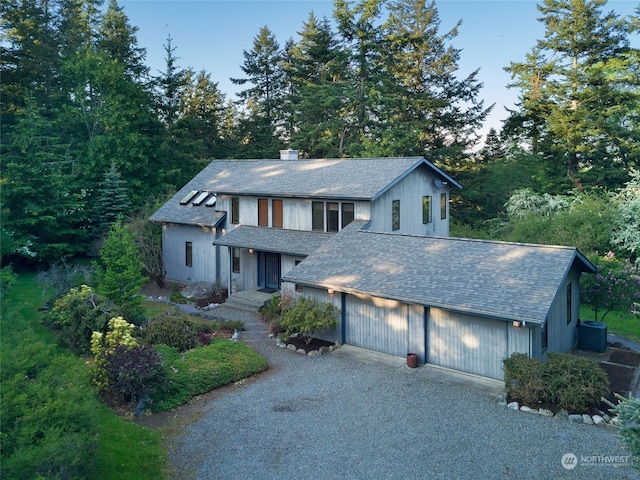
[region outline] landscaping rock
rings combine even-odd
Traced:
[[[297,350],[296,346],[292,344],[288,344],[286,348],[290,350],[295,351]]]
[[[525,405],[524,405],[520,407],[520,411],[525,412],[534,412],[535,410]]]
[[[556,414],[555,417],[560,419],[563,420],[569,420],[569,416],[568,412],[564,409],[560,409]]]
[[[515,410],[519,410],[519,403],[514,401],[507,404],[507,408],[509,408]]]
[[[213,294],[215,290],[215,284],[208,282],[198,282],[187,285],[181,294],[187,298],[194,298],[205,297],[209,296]]]
[[[572,414],[568,417],[570,421],[578,423],[582,423],[583,422],[583,418],[582,415],[578,414]]]
[[[296,353],[304,355],[308,354],[307,353],[304,349],[301,348],[296,350]]]
[[[590,424],[592,425],[594,423],[590,415],[586,414],[583,414],[582,416],[584,425],[585,424]]]
[[[497,403],[502,406],[506,406],[507,405],[507,401],[506,394],[502,394],[497,397]]]
[[[323,346],[319,348],[319,354],[323,355],[330,352],[331,351],[329,347]]]
[[[538,414],[543,415],[541,416],[553,417],[554,415],[552,411],[548,409],[541,408],[538,410]]]
[[[594,424],[599,425],[605,424],[606,423],[604,418],[602,416],[598,415],[593,415],[592,419]]]
[[[308,356],[312,357],[316,356],[320,356],[321,355],[320,351],[316,350],[313,350],[308,353]]]

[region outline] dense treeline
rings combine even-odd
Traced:
[[[507,68],[521,97],[500,132],[491,130],[483,150],[474,152],[479,130],[492,107],[484,104],[476,71],[461,77],[458,68],[461,51],[454,46],[461,23],[443,29],[435,2],[422,0],[335,0],[333,19],[317,18],[312,12],[301,26],[297,41],[290,39],[281,44],[266,25],[256,34],[252,47],[240,60],[244,78],[232,79],[241,89],[235,102],[220,91],[210,73],[181,67],[171,36],[165,41],[165,71],[154,77],[145,63],[145,50],[137,44],[136,30],[116,0],[87,0],[5,0],[2,19],[1,109],[2,255],[5,260],[17,256],[44,262],[89,251],[120,213],[130,214],[180,188],[209,161],[218,158],[277,158],[279,149],[289,146],[299,149],[305,158],[422,155],[448,171],[466,187],[453,201],[454,219],[461,224],[485,228],[486,222],[506,213],[505,203],[517,189],[529,188],[540,194],[561,195],[573,190],[598,195],[623,189],[640,158],[640,51],[630,47],[629,36],[638,34],[640,12],[627,19],[603,11],[607,0],[545,0],[538,8],[546,31],[524,60],[516,59]]]

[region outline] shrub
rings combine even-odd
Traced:
[[[300,334],[304,340],[306,344],[309,344],[316,333],[334,329],[338,326],[339,310],[332,304],[305,297],[300,297],[290,306],[283,310],[282,316],[279,325],[284,331],[282,336],[286,339],[295,334]]]
[[[142,339],[149,344],[164,344],[175,348],[182,352],[196,347],[198,343],[197,332],[193,322],[189,318],[191,317],[177,308],[171,308],[147,323],[142,330]]]
[[[634,458],[634,467],[640,470],[640,399],[633,397],[630,393],[628,399],[616,393],[619,402],[615,406],[609,402],[612,407],[611,412],[617,416],[619,420],[617,427],[618,431],[618,436],[623,442]]]
[[[165,377],[160,354],[150,346],[140,345],[129,348],[125,345],[120,345],[112,352],[105,355],[104,364],[109,390],[114,393],[123,401],[136,402],[152,394],[163,385]]]
[[[187,298],[182,295],[182,293],[178,292],[173,292],[170,296],[170,301],[173,303],[182,304],[186,304],[188,300]]]
[[[89,478],[93,471],[95,455],[98,447],[94,397],[84,365],[69,355],[49,356],[49,362],[45,367],[28,375],[17,373],[10,378],[3,379],[2,392],[1,434],[2,478]],[[21,351],[21,346],[13,345],[17,353]]]
[[[628,261],[619,261],[613,253],[609,253],[602,257],[592,256],[588,259],[597,267],[597,275],[585,275],[581,281],[581,297],[585,303],[593,308],[597,321],[599,312],[603,312],[599,320],[603,320],[610,311],[615,310],[636,313],[638,304],[640,304],[640,266],[632,264]]]
[[[578,412],[585,412],[589,406],[599,404],[602,398],[609,394],[609,384],[607,376],[603,369],[591,360],[574,356],[570,354],[549,353],[546,363],[530,358],[525,354],[515,353],[510,357],[503,360],[505,375],[505,387],[510,397],[520,399],[524,404],[534,405],[540,402],[548,402],[560,408]]]
[[[93,376],[94,382],[100,390],[108,390],[109,386],[108,376],[105,367],[107,357],[114,352],[118,347],[123,346],[127,348],[132,348],[138,345],[132,334],[135,326],[127,322],[121,317],[117,317],[110,320],[108,324],[109,331],[104,335],[100,332],[93,332],[91,339],[91,350],[94,355]]]
[[[39,282],[43,285],[43,296],[51,292],[51,296],[49,301],[54,301],[66,294],[73,288],[79,288],[84,284],[91,284],[91,279],[94,273],[89,266],[72,263],[68,263],[63,257],[55,263],[51,264],[48,270],[38,273],[37,278]]]
[[[262,307],[260,311],[265,322],[271,322],[279,317],[282,313],[282,300],[281,296],[277,294],[273,294],[271,299]]]
[[[153,397],[152,410],[157,411],[169,410],[185,403],[195,396],[261,372],[267,369],[268,365],[265,359],[248,346],[240,342],[235,342],[225,339],[216,339],[210,345],[189,351],[181,355],[176,349],[163,345],[158,345],[154,347],[162,356],[164,368],[167,378],[166,387]]]
[[[589,359],[567,354],[549,353],[547,361],[544,365],[542,375],[545,388],[543,395],[543,399],[561,408],[579,412],[585,412],[589,406],[599,404],[602,398],[609,394],[609,382],[605,371],[595,362]]]
[[[78,354],[85,354],[90,352],[92,334],[94,331],[103,332],[110,317],[118,315],[119,311],[106,298],[95,293],[92,288],[86,285],[76,288],[72,288],[68,294],[56,300],[48,318],[48,324],[60,333],[59,337],[62,343]]]
[[[519,353],[514,353],[512,356],[503,360],[504,368],[504,379],[507,392],[510,397],[518,399],[527,404],[536,404],[541,397],[544,389],[542,378],[542,365],[539,360],[530,358],[527,354]]]

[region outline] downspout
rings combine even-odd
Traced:
[[[341,314],[340,343],[345,345],[346,331],[346,294],[343,292],[341,292]]]

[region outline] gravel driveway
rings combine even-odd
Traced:
[[[215,393],[206,405],[201,419],[185,428],[178,436],[169,439],[169,458],[178,479],[442,479],[597,479],[640,478],[632,468],[607,466],[597,456],[627,456],[612,428],[583,425],[507,409],[497,403],[494,397],[471,387],[445,381],[435,382],[406,368],[392,368],[360,362],[336,353],[310,358],[276,346],[274,340],[268,340],[261,324],[253,315],[228,310],[224,317],[243,320],[248,328],[240,337],[267,358],[271,369],[259,377]],[[577,457],[577,465],[572,469],[563,468],[561,458],[570,452]]]

